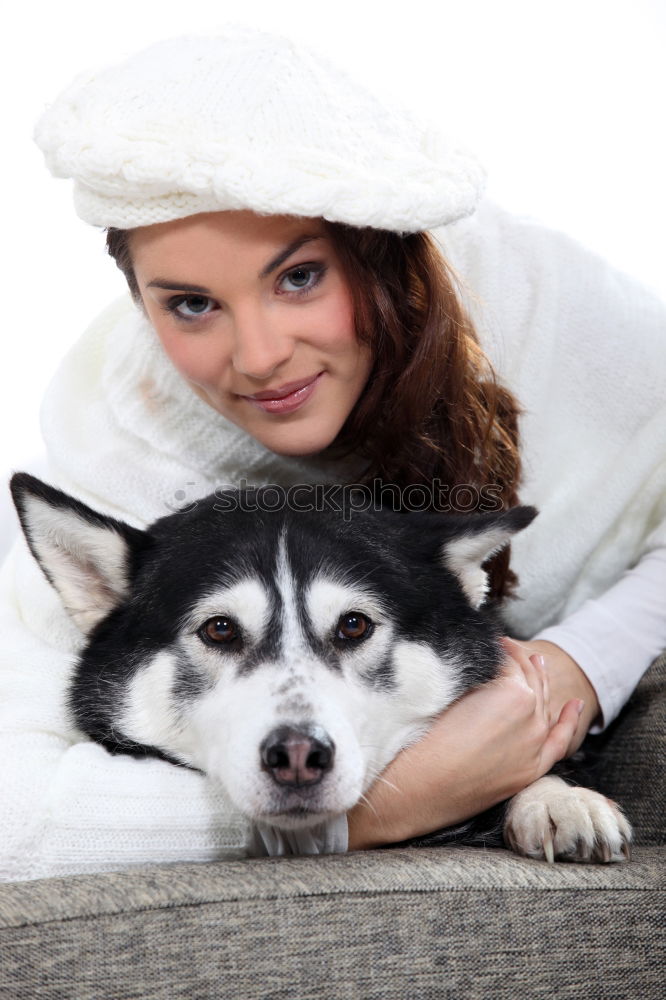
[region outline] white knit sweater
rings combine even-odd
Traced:
[[[513,564],[520,577],[519,597],[507,610],[513,636],[527,638],[540,633],[567,648],[566,633],[593,682],[603,674],[611,648],[627,649],[626,681],[601,703],[607,725],[651,660],[666,644],[666,601],[656,597],[665,564],[654,559],[666,542],[666,308],[641,288],[565,237],[483,203],[476,215],[435,233],[464,283],[483,343],[499,375],[526,408],[521,421],[525,480],[520,499],[541,509],[538,519],[512,543]],[[112,756],[71,729],[63,708],[63,693],[81,638],[20,537],[0,572],[0,760],[3,800],[0,828],[0,879],[26,879],[76,872],[111,870],[152,862],[243,856],[249,851],[254,831],[204,776],[158,761]],[[52,482],[96,508],[140,526],[224,484],[247,482],[353,481],[353,462],[328,467],[321,460],[289,459],[273,455],[195,396],[166,358],[153,331],[127,297],[107,307],[65,357],[45,397],[41,416]],[[651,588],[644,642],[633,634],[631,620],[608,620],[608,607],[623,608],[630,566],[649,566],[641,586]],[[606,626],[587,644],[576,622],[600,613]]]

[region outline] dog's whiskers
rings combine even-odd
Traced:
[[[401,794],[401,789],[383,776],[381,769],[377,769],[374,773],[370,769],[369,774],[371,784],[380,781],[385,784],[398,794]]]
[[[363,793],[359,796],[359,801],[364,803],[373,813],[379,820],[379,816],[376,809]]]
[[[401,789],[380,774],[373,780],[380,781],[385,784],[389,787],[394,791],[399,794],[401,793]]]

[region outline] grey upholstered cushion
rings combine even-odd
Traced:
[[[665,844],[666,785],[666,653],[652,665],[642,679],[632,697],[614,723],[601,735],[591,740],[600,754],[599,789],[622,804],[635,830],[636,842],[640,844]]]
[[[640,848],[632,864],[598,866],[550,865],[520,859],[502,850],[457,849],[403,849],[314,858],[283,858],[163,867],[94,877],[82,876],[5,886],[0,900],[0,996],[29,1000],[36,996],[61,1000],[238,998],[399,1000],[436,997],[513,999],[518,996],[571,998],[658,997],[659,931],[654,915],[662,873],[656,848]]]
[[[195,1000],[436,1000],[508,1000],[545,998],[563,1000],[655,1000],[663,995],[664,857],[662,822],[664,806],[663,759],[659,754],[664,723],[663,658],[643,680],[633,700],[602,742],[607,742],[603,790],[618,797],[637,828],[639,846],[630,864],[598,865],[547,864],[518,858],[506,851],[456,847],[427,849],[405,848],[323,857],[258,859],[202,865],[157,866],[98,876],[79,876],[0,886],[0,997],[9,1000]]]

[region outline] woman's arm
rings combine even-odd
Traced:
[[[508,798],[550,770],[554,763],[565,755],[579,726],[581,703],[577,698],[565,702],[554,725],[550,721],[552,699],[549,676],[536,655],[529,656],[526,645],[507,638],[504,642],[508,660],[500,677],[461,698],[440,715],[424,738],[399,753],[358,804],[348,813],[349,850],[369,848],[418,836],[461,822]]]
[[[659,546],[649,551],[610,588],[602,594],[583,603],[579,609],[557,624],[543,630],[525,646],[547,654],[552,692],[559,696],[552,700],[554,712],[571,694],[585,698],[586,706],[577,735],[578,746],[587,731],[600,732],[613,721],[650,665],[666,648],[666,546]],[[593,714],[593,701],[597,705],[598,715]]]
[[[560,623],[542,631],[539,636],[523,644],[526,650],[543,654],[546,659],[551,697],[551,719],[555,718],[567,699],[574,697],[584,700],[585,706],[573,739],[567,750],[567,757],[578,748],[590,729],[599,732],[614,719],[651,663],[666,647],[666,546],[660,546],[645,554],[635,566],[625,572],[618,582],[597,598],[588,600],[575,612]]]

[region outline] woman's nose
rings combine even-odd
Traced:
[[[232,360],[235,370],[248,377],[259,380],[266,380],[292,356],[294,349],[294,339],[263,318],[255,316],[237,321],[234,335],[235,339]]]

